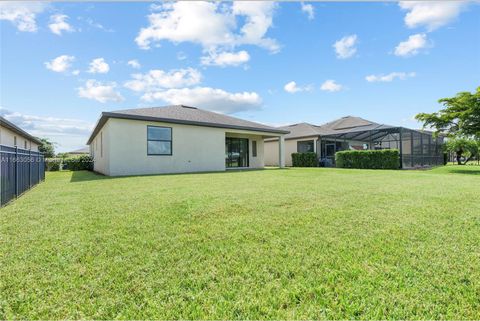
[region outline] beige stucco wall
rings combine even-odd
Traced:
[[[94,170],[103,174],[113,176],[195,172],[220,171],[225,171],[225,137],[240,137],[249,139],[249,168],[262,168],[264,164],[264,146],[263,141],[266,136],[260,132],[217,128],[169,123],[110,118],[93,140],[90,146],[91,152],[95,162]],[[147,125],[172,127],[172,155],[147,155]],[[252,157],[252,140],[257,140],[257,157]],[[103,158],[101,154],[100,135],[102,135],[103,145]]]
[[[9,129],[2,126],[0,126],[0,144],[8,146],[15,147],[14,140],[15,142],[15,136],[17,140],[17,144],[18,148],[25,149],[25,141],[26,143],[26,148],[27,150],[38,151],[38,144],[25,137],[24,136],[14,132]]]
[[[107,122],[99,132],[92,142],[90,146],[91,157],[92,156],[94,160],[94,171],[107,175],[110,175],[110,159],[109,155],[110,139],[110,130],[111,123]]]
[[[240,132],[242,131],[232,132],[224,130],[226,138],[227,137],[249,138],[249,168],[262,168],[265,166],[264,155],[264,138],[262,135],[254,134],[247,134],[247,132]],[[253,140],[257,142],[257,156],[253,158],[253,149],[252,144]],[[223,144],[224,156],[225,161],[225,141]]]
[[[267,166],[278,166],[278,161],[279,145],[278,140],[268,140],[264,142],[265,164]],[[295,139],[291,139],[285,140],[285,166],[292,166],[292,159],[291,154],[297,152],[297,141],[307,141],[314,140],[314,144],[315,152],[317,149],[317,143],[318,137],[306,137],[308,138]]]

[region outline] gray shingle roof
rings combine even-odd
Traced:
[[[25,137],[36,143],[40,145],[42,144],[42,141],[36,137],[28,133],[16,125],[4,118],[5,117],[0,116],[0,125],[1,125],[24,137]]]
[[[94,130],[87,143],[89,145],[108,118],[118,118],[142,120],[184,124],[212,127],[249,130],[282,134],[286,134],[289,132],[282,129],[272,127],[258,123],[245,120],[193,107],[181,105],[173,105],[173,106],[133,109],[121,110],[110,112],[103,112]]]
[[[307,123],[297,123],[299,124],[294,124],[286,126],[280,127],[282,129],[290,132],[289,134],[285,135],[285,139],[292,138],[308,137],[312,136],[316,136],[320,135],[319,133],[318,126]]]
[[[87,146],[84,147],[73,151],[67,152],[70,154],[86,154],[90,153],[90,148]]]
[[[280,128],[291,132],[284,137],[287,139],[317,136],[326,136],[335,135],[353,132],[365,131],[379,129],[394,128],[393,126],[383,125],[354,116],[346,116],[319,126],[306,123],[302,123],[281,127]]]

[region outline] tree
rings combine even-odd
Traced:
[[[424,127],[431,127],[435,129],[435,135],[442,134],[452,137],[456,136],[471,137],[475,137],[480,140],[480,87],[478,87],[474,93],[466,92],[460,92],[455,97],[449,98],[443,98],[438,101],[445,107],[438,112],[429,114],[427,113],[420,113],[415,116],[416,119],[424,123]]]
[[[480,151],[480,142],[473,139],[459,137],[453,138],[448,140],[445,146],[447,151],[451,152],[456,154],[457,164],[460,165],[464,165],[474,157],[479,155]],[[462,156],[467,155],[467,159],[462,163]]]
[[[54,147],[55,143],[50,141],[48,138],[39,138],[39,139],[42,143],[38,148],[39,151],[43,153],[45,158],[51,158],[55,157],[55,151]]]

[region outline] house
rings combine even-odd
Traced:
[[[4,118],[0,116],[0,145],[11,147],[17,147],[20,149],[38,151],[38,147],[41,145],[41,141],[37,138],[31,135],[19,127]]]
[[[42,153],[38,152],[38,148],[42,142],[38,139],[4,118],[0,116],[0,156],[1,160],[0,165],[0,206],[4,206],[9,202],[40,182],[44,180],[44,158]]]
[[[94,160],[94,171],[111,176],[217,171],[224,171],[230,169],[252,169],[264,167],[264,139],[275,138],[278,144],[277,163],[280,167],[284,167],[284,136],[288,131],[189,106],[176,105],[174,106],[132,109],[102,113],[87,143]]]
[[[90,153],[90,147],[88,146],[86,146],[79,149],[65,153],[66,155],[70,156],[74,156],[89,155]]]
[[[285,166],[292,166],[292,153],[301,152],[313,152],[317,154],[320,166],[335,166],[335,153],[342,150],[387,149],[398,149],[401,157],[399,167],[404,168],[409,168],[438,165],[443,164],[443,155],[441,147],[443,143],[443,137],[434,138],[431,132],[410,129],[402,127],[379,124],[359,117],[347,116],[319,126],[307,123],[295,124],[277,128],[289,132],[285,137]],[[277,139],[269,138],[264,142],[265,156],[265,164],[274,166],[278,164],[275,155],[279,153]]]

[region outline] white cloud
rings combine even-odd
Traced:
[[[104,58],[98,58],[94,59],[90,62],[88,72],[91,73],[106,73],[109,71],[110,67],[109,67],[108,63],[105,62]]]
[[[72,75],[76,75],[75,76],[80,74],[80,70],[77,69],[77,70],[72,71]]]
[[[408,73],[402,72],[394,72],[384,75],[385,74],[374,75],[369,75],[364,78],[369,82],[390,82],[396,79],[404,80],[408,78],[415,77],[417,73],[413,72]]]
[[[182,51],[178,52],[176,56],[178,60],[182,61],[183,60],[187,59],[188,58],[186,54]]]
[[[407,40],[399,43],[395,49],[394,54],[398,56],[407,57],[415,55],[419,53],[421,49],[427,48],[430,46],[427,40],[427,34],[415,34],[410,36]]]
[[[36,22],[36,15],[44,11],[47,5],[46,3],[38,2],[9,1],[8,1],[0,1],[0,20],[6,20],[12,22],[19,31],[28,32],[36,32],[38,28]]]
[[[80,20],[84,20],[90,27],[94,28],[99,29],[106,32],[114,32],[114,30],[110,28],[106,28],[106,27],[90,18],[86,18],[86,19],[82,17],[77,18]]]
[[[90,123],[75,119],[69,119],[53,117],[49,117],[26,115],[18,112],[14,112],[4,108],[0,107],[0,115],[35,136],[42,136],[55,134],[76,135],[84,135],[89,133],[92,128],[92,124]]]
[[[191,68],[184,69],[176,69],[168,71],[158,70],[151,70],[147,73],[143,74],[132,74],[133,79],[128,81],[124,84],[125,87],[137,92],[149,92],[156,91],[167,88],[176,88],[195,85],[200,83],[202,76],[198,70]]]
[[[301,2],[301,8],[302,12],[306,13],[308,17],[309,20],[313,20],[315,16],[315,13],[314,8],[312,4],[306,4],[303,2]]]
[[[338,84],[333,80],[327,80],[321,85],[320,89],[324,91],[335,92],[339,91],[343,89],[343,86],[339,84]]]
[[[135,69],[137,69],[141,68],[141,66],[139,62],[137,61],[139,60],[134,59],[132,60],[130,60],[126,63],[130,66]]]
[[[115,82],[107,83],[103,83],[92,79],[88,79],[85,83],[84,87],[78,87],[78,93],[79,97],[95,100],[104,103],[108,101],[120,102],[124,100],[123,96],[117,91],[114,89],[118,86]]]
[[[87,139],[93,128],[93,124],[84,120],[67,118],[39,116],[19,113],[0,107],[0,115],[36,137],[47,138],[56,143],[55,149],[59,151],[70,151],[84,146]]]
[[[399,6],[403,9],[408,11],[404,19],[405,23],[409,28],[413,28],[421,26],[425,26],[428,31],[432,31],[449,23],[457,18],[463,8],[467,6],[467,1],[400,1]]]
[[[47,69],[51,70],[55,72],[65,72],[70,68],[72,63],[75,59],[75,56],[62,55],[55,58],[49,62],[44,63]]]
[[[225,66],[238,66],[247,62],[250,60],[250,56],[247,51],[242,50],[238,52],[223,52],[217,53],[219,52],[213,51],[209,52],[208,56],[201,57],[201,61],[202,65],[227,67]]]
[[[247,92],[231,93],[224,90],[207,87],[197,87],[193,88],[171,89],[164,91],[146,93],[142,98],[144,101],[162,100],[170,104],[181,104],[199,107],[217,112],[230,114],[243,111],[259,109],[262,102],[261,97],[255,92]]]
[[[342,38],[334,43],[333,47],[334,47],[336,52],[337,58],[342,59],[350,58],[351,57],[355,54],[357,50],[355,46],[357,43],[357,35],[353,35],[347,36]]]
[[[52,33],[59,35],[61,35],[63,31],[68,32],[73,32],[74,28],[67,22],[68,17],[67,15],[59,14],[55,14],[57,15],[52,15],[50,18],[50,22],[49,27]]]
[[[230,5],[213,2],[183,2],[179,1],[155,6],[154,10],[160,10],[160,12],[154,12],[148,16],[149,26],[141,29],[135,40],[139,47],[147,50],[153,42],[158,42],[165,40],[176,43],[185,42],[191,42],[199,44],[206,50],[211,50],[220,47],[232,48],[239,45],[255,45],[266,48],[273,52],[277,52],[280,48],[275,40],[266,37],[266,33],[272,25],[272,21],[275,5],[271,2],[235,2]],[[237,18],[244,22],[239,29]]]
[[[291,81],[284,86],[284,90],[287,92],[292,94],[295,93],[303,91],[311,91],[312,89],[312,85],[301,87],[298,86],[295,81]]]

